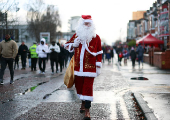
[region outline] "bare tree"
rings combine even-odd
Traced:
[[[61,23],[60,18],[58,11],[55,6],[51,5],[48,5],[48,6],[43,3],[43,0],[36,0],[35,3],[30,3],[28,7],[29,7],[29,10],[27,14],[28,29],[31,35],[33,35],[30,37],[36,37],[36,41],[39,42],[40,40],[40,32],[50,32],[50,38],[51,40],[55,40],[56,38],[56,32],[59,27],[61,27]]]
[[[18,32],[13,32],[15,31],[14,28],[19,25],[18,19],[13,13],[17,12],[18,10],[19,12],[18,4],[20,3],[16,0],[0,0],[0,40],[2,40],[2,39],[4,35],[4,34],[9,33],[16,38],[18,38],[18,34],[16,34]],[[9,24],[11,26],[10,29],[8,28]],[[13,34],[15,33],[15,35]]]
[[[15,18],[17,17],[13,15],[15,14],[11,14],[18,11],[19,11],[18,4],[20,3],[16,0],[0,0],[0,16],[1,20],[0,22],[1,28],[5,28],[8,29],[8,24],[11,25],[15,25],[17,24],[18,26],[18,18]]]

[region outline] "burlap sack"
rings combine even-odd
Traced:
[[[68,87],[66,88],[71,88],[74,84],[74,54],[70,61],[69,65],[66,71],[64,78],[64,84]]]

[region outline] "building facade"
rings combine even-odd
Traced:
[[[136,18],[138,17],[133,17],[134,20],[129,20],[129,22],[127,28],[128,33],[127,34],[127,41],[130,41],[129,36],[131,36],[131,32],[129,32],[132,28],[129,27],[132,21],[136,23],[134,27],[133,25],[133,29],[136,31],[133,39],[138,40],[143,37],[147,35],[149,32],[153,36],[160,40],[164,41],[164,45],[163,46],[166,50],[167,46],[168,48],[167,43],[170,42],[169,38],[170,30],[169,31],[170,25],[170,19],[169,21],[170,15],[170,0],[156,0],[158,1],[154,2],[152,6],[147,10],[143,14],[143,18],[138,19]],[[134,13],[132,14],[135,16]],[[140,14],[141,16],[141,13]]]

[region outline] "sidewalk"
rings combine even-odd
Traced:
[[[18,120],[25,119],[30,120],[35,119],[58,120],[79,120],[83,119],[84,115],[79,113],[79,110],[81,102],[77,97],[76,93],[75,88],[67,89],[63,82],[64,74],[60,74],[57,78],[54,78],[50,75],[51,71],[47,71],[45,76],[40,75],[36,75],[36,73],[27,71],[28,73],[23,75],[28,77],[17,80],[16,79],[10,90],[8,90],[8,95],[6,99],[4,95],[0,96],[4,99],[5,103],[0,104],[1,113],[5,116],[0,116],[0,118],[8,118],[8,120],[14,120],[12,119]],[[118,70],[116,64],[109,64],[109,66],[106,62],[103,66],[101,75],[95,78],[94,85],[94,100],[92,103],[91,112],[91,116],[92,120],[129,120],[135,117],[133,117],[128,115],[128,111],[126,107],[126,102],[124,98],[125,93],[129,92],[129,89],[127,82]],[[26,88],[31,88],[41,81],[41,82],[47,82],[39,86],[33,91],[23,95],[18,95],[18,91],[18,89],[22,88],[19,93],[23,93],[23,90],[26,90]],[[9,87],[8,80],[6,80],[5,85],[1,88],[4,92],[2,93],[7,94],[5,92],[8,85]],[[131,100],[130,92],[126,96],[127,99]],[[16,73],[16,78],[21,75]],[[10,98],[13,101],[6,101]],[[50,70],[49,66],[46,67]],[[23,71],[22,69],[17,71]],[[14,95],[12,97],[9,95]]]
[[[169,97],[168,97],[170,89],[169,76],[170,71],[161,70],[144,63],[144,67],[139,69],[137,65],[133,70],[129,60],[127,66],[123,65],[118,67],[116,58],[115,56],[114,62],[109,64],[105,62],[101,70],[101,75],[95,78],[94,83],[94,100],[92,103],[91,112],[91,116],[92,120],[132,120],[136,119],[134,115],[136,111],[135,111],[133,107],[133,103],[131,94],[132,92],[136,94],[140,95],[142,100],[146,100],[145,104],[154,110],[154,113],[159,120],[168,120],[170,117],[168,113],[170,104],[168,103]],[[47,72],[45,75],[41,75],[37,74],[39,72],[27,72],[31,69],[29,68],[21,75],[18,73],[24,70],[18,70],[15,75],[15,80],[14,84],[9,87],[9,82],[7,78],[5,84],[0,89],[4,91],[1,97],[6,103],[0,105],[0,112],[4,114],[4,118],[8,118],[8,120],[20,120],[25,119],[30,120],[34,119],[57,120],[79,120],[83,119],[84,115],[79,113],[79,110],[81,102],[77,97],[76,93],[75,88],[67,89],[63,82],[64,73],[61,74],[51,75],[50,65],[48,62],[47,68]],[[27,88],[31,88],[41,82],[46,82],[41,85],[35,88],[35,90],[24,95],[18,95],[18,93],[23,93]],[[140,80],[130,80],[130,78],[139,76],[143,76],[148,78],[149,80],[142,81]],[[7,93],[5,91],[10,88]],[[12,101],[6,101],[11,99],[12,97]],[[17,80],[16,78],[21,78]],[[22,79],[22,75],[24,76]]]
[[[128,60],[127,66],[123,64],[120,66],[120,70],[123,76],[127,79],[130,86],[131,91],[134,93],[139,101],[138,101],[141,105],[142,106],[146,116],[150,113],[153,112],[157,119],[160,120],[166,120],[170,119],[170,113],[169,115],[170,107],[170,70],[162,70],[158,68],[145,63],[143,64],[143,68],[141,65],[139,69],[139,67],[137,61],[136,64],[135,69],[132,68],[132,64],[130,60]],[[145,77],[149,79],[150,80],[131,80],[132,77]],[[147,105],[145,108],[142,103],[143,101],[144,100]],[[149,107],[147,110],[147,106]]]

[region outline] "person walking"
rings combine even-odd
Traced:
[[[104,64],[105,58],[105,53],[106,55],[105,48],[105,44],[101,46],[103,51],[102,57],[102,61]]]
[[[36,46],[37,42],[33,42],[33,44],[29,49],[31,56],[31,71],[34,71],[32,70],[36,71],[37,70],[36,67],[37,63],[38,55],[36,52],[37,44]]]
[[[69,55],[69,51],[65,49],[64,50],[64,55],[65,53],[64,58],[64,67],[67,68],[67,66]],[[64,45],[63,46],[64,48]]]
[[[57,45],[55,41],[52,41],[52,45],[49,47],[50,57],[51,66],[52,74],[54,74],[54,61],[56,65],[56,74],[58,71],[58,59],[60,51],[60,47]]]
[[[118,58],[118,62],[121,67],[121,63],[123,56],[122,49],[120,45],[118,45],[116,51]]]
[[[142,62],[142,67],[143,65],[143,59],[144,49],[141,45],[139,42],[139,44],[136,51],[138,58],[138,64],[140,68],[140,62]]]
[[[46,44],[45,40],[46,39],[42,38],[39,45],[38,45],[36,49],[36,53],[38,54],[39,60],[39,65],[40,73],[45,74],[46,63],[47,55],[48,51],[49,53],[48,46]],[[41,64],[43,63],[43,68]]]
[[[60,46],[60,44],[58,43],[56,44],[60,47],[59,60],[60,67],[60,71],[61,73],[64,67],[64,63],[65,53],[64,47]]]
[[[15,58],[18,52],[18,47],[15,41],[11,39],[10,35],[8,33],[5,37],[5,41],[4,39],[1,43],[0,41],[0,47],[1,63],[0,78],[0,84],[2,85],[4,84],[3,81],[4,72],[6,68],[7,64],[8,65],[10,72],[10,84],[13,84],[14,77],[14,73],[13,64]]]
[[[22,41],[22,43],[19,47],[19,55],[21,55],[22,68],[20,69],[25,69],[26,67],[26,61],[28,49],[28,47],[26,46],[24,41]]]
[[[82,102],[80,109],[80,113],[86,112],[85,113],[84,119],[90,119],[90,111],[91,103],[93,100],[93,86],[94,78],[98,76],[100,73],[100,69],[102,65],[102,54],[103,52],[101,46],[101,40],[99,36],[100,35],[97,35],[95,31],[95,27],[90,15],[82,15],[82,16],[79,21],[78,28],[77,26],[76,32],[72,37],[66,44],[65,42],[65,50],[66,48],[69,52],[73,52],[74,50],[74,59],[75,63],[74,70],[75,80],[74,80],[77,93],[77,95]]]
[[[16,68],[16,65],[19,70],[19,57],[18,52],[15,58],[14,69]]]
[[[31,68],[31,54],[29,50],[28,52],[28,56],[29,68]]]
[[[132,67],[134,68],[135,66],[136,54],[136,50],[135,52],[134,47],[132,47],[130,53],[130,55],[132,63]]]
[[[107,45],[106,48],[106,58],[108,61],[108,65],[111,61],[110,62],[111,57],[111,50],[109,45]]]
[[[110,50],[111,62],[113,63],[114,54],[114,50],[112,46]]]

